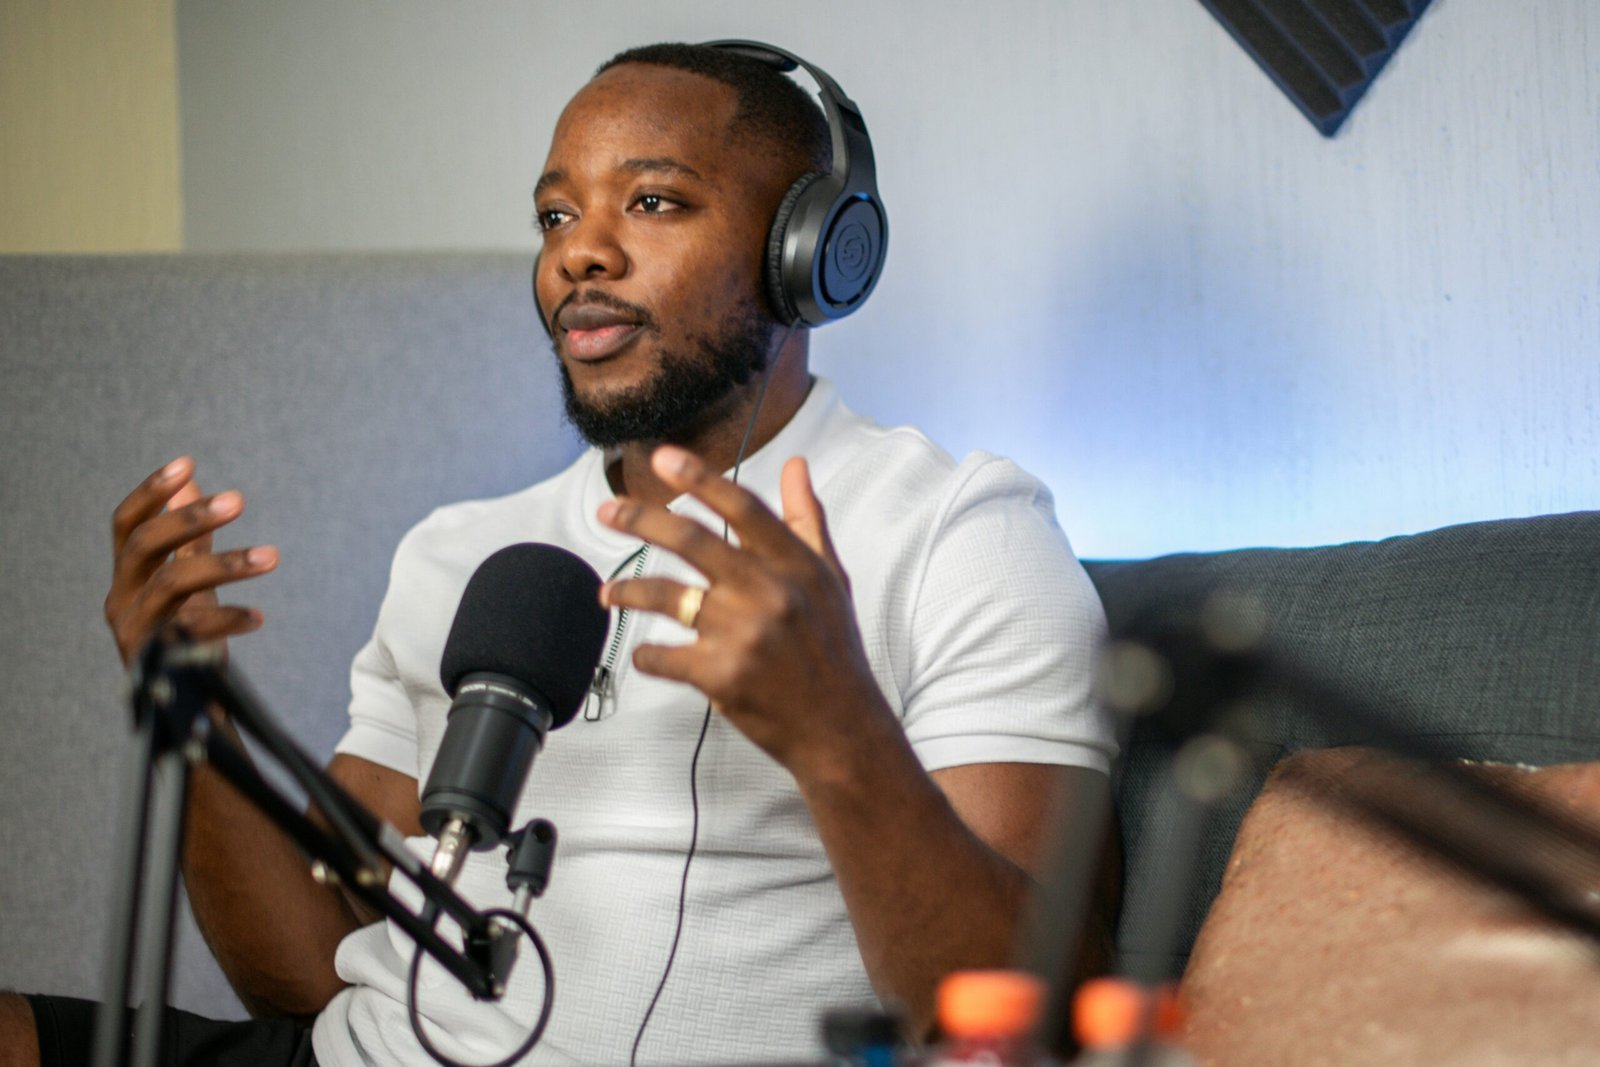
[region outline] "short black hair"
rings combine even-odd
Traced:
[[[813,96],[775,67],[740,52],[698,44],[662,43],[631,48],[616,55],[596,69],[596,76],[621,64],[640,63],[669,67],[708,77],[735,89],[738,106],[729,128],[735,135],[753,136],[793,153],[796,167],[827,174],[832,169],[831,131],[821,108]]]

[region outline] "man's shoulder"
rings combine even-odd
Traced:
[[[910,425],[885,426],[853,410],[833,393],[824,413],[813,429],[813,441],[808,451],[814,481],[820,486],[842,476],[853,482],[864,477],[890,482],[919,480],[942,477],[955,468],[956,462],[946,451],[919,429]]]
[[[973,451],[958,460],[919,429],[908,425],[885,427],[845,410],[836,438],[822,452],[818,482],[826,487],[823,497],[832,496],[841,507],[870,506],[874,511],[900,513],[915,512],[937,521],[959,510],[1009,501],[1052,514],[1054,503],[1046,486],[1009,458],[985,451]]]
[[[954,491],[964,486],[985,490],[996,488],[1019,489],[1029,493],[1043,491],[1043,484],[1007,457],[985,451],[972,451],[959,460],[916,425],[903,424],[886,426],[849,408],[841,398],[834,400],[817,430],[823,443],[819,449],[819,462],[839,470],[849,470],[853,476],[920,486],[925,492],[937,485]]]

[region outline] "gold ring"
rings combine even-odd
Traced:
[[[702,587],[692,586],[686,586],[680,595],[676,610],[676,619],[686,628],[694,629],[702,608],[706,590]]]

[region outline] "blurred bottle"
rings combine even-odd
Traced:
[[[905,1048],[903,1014],[893,1006],[881,1009],[847,1008],[830,1010],[824,1016],[822,1026],[824,1041],[831,1055],[833,1067],[893,1067],[903,1061]]]
[[[1175,987],[1168,985],[1151,988],[1124,978],[1101,977],[1086,982],[1078,989],[1073,1006],[1074,1033],[1084,1053],[1073,1062],[1074,1067],[1194,1067],[1195,1061],[1178,1043],[1185,1020]]]
[[[938,988],[937,1016],[941,1039],[924,1062],[935,1067],[980,1064],[989,1067],[1037,1067],[1047,1061],[1035,1035],[1046,990],[1042,980],[1031,974],[1015,971],[994,970],[957,972],[947,977]]]

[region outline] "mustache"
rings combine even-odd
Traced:
[[[656,321],[646,308],[623,300],[603,290],[573,291],[558,304],[550,316],[548,323],[552,330],[559,324],[561,316],[569,307],[593,306],[606,308],[631,317],[644,327],[653,327]]]

